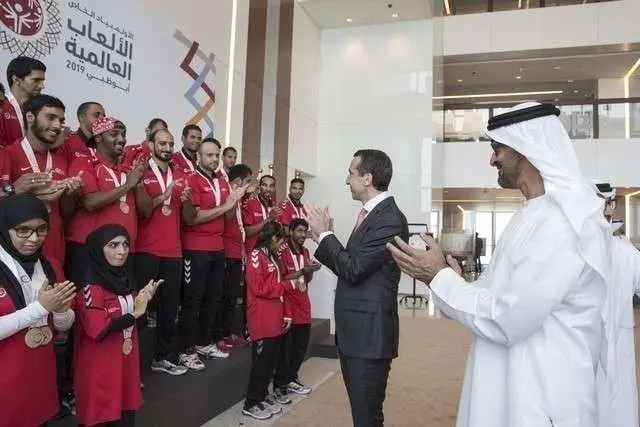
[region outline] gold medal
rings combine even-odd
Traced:
[[[25,336],[25,342],[28,347],[34,349],[42,345],[44,338],[41,328],[35,327],[33,328],[29,328]]]
[[[53,332],[49,326],[44,326],[40,328],[43,336],[43,341],[41,345],[46,345],[50,343],[53,339]]]
[[[125,202],[121,202],[120,204],[120,208],[121,210],[124,214],[128,214],[130,210],[129,205]]]
[[[171,207],[167,205],[165,205],[162,207],[162,211],[163,215],[168,216],[170,216],[172,212]]]
[[[123,354],[128,355],[130,354],[133,348],[133,344],[131,338],[125,338],[123,344],[122,348]]]

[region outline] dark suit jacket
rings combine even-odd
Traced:
[[[404,214],[400,211],[392,197],[388,197],[377,205],[367,216],[360,226],[351,236],[345,249],[333,233],[323,238],[315,253],[316,259],[333,271],[338,277],[335,299],[335,317],[336,339],[340,352],[346,356],[369,359],[391,359],[398,356],[399,331],[398,308],[398,289],[401,273],[399,268],[393,260],[390,252],[386,247],[386,243],[391,242],[394,236],[400,236],[404,241],[408,241],[408,225]]]

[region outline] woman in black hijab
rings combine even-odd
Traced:
[[[110,224],[96,229],[87,238],[84,246],[88,255],[88,265],[86,279],[77,298],[78,321],[76,325],[74,347],[74,381],[76,396],[76,416],[79,424],[88,426],[101,425],[134,427],[135,413],[141,406],[139,359],[135,321],[144,314],[149,301],[162,281],[152,281],[135,296],[133,282],[125,267],[130,248],[130,237],[126,229],[120,225]]]
[[[32,195],[16,195],[0,199],[0,366],[4,367],[0,382],[0,401],[2,405],[2,413],[0,417],[0,427],[30,427],[43,425],[58,412],[58,403],[55,353],[53,343],[53,330],[66,331],[72,326],[75,316],[70,307],[75,295],[75,285],[69,282],[57,283],[49,262],[41,255],[41,248],[48,231],[49,216],[45,204]]]

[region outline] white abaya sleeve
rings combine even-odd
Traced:
[[[579,255],[570,237],[564,239],[555,237],[552,244],[540,245],[533,241],[527,246],[530,250],[518,257],[519,262],[514,263],[507,274],[495,274],[471,285],[451,269],[447,268],[439,272],[430,284],[432,292],[436,297],[438,307],[444,315],[457,320],[485,339],[504,345],[510,345],[527,338],[539,329],[552,310],[578,283],[578,279],[586,264]],[[493,293],[490,289],[499,289],[499,293]],[[502,283],[488,283],[492,280]]]
[[[11,336],[22,330],[40,322],[44,316],[48,315],[48,311],[38,302],[36,301],[27,305],[26,307],[6,315],[0,316],[0,341]]]
[[[54,328],[58,331],[64,332],[69,330],[72,326],[75,319],[75,315],[74,310],[70,309],[62,313],[53,312],[53,322]]]

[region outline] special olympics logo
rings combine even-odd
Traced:
[[[50,54],[60,41],[62,29],[60,17],[60,11],[55,0],[0,0],[0,48],[7,50],[14,55],[23,55],[38,59]]]

